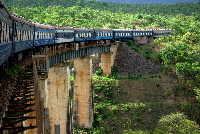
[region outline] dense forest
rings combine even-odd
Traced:
[[[200,61],[200,1],[196,3],[186,3],[167,5],[159,5],[119,4],[114,4],[106,2],[92,1],[83,0],[75,1],[71,0],[67,2],[63,0],[46,0],[46,3],[42,0],[33,1],[27,0],[7,0],[6,3],[10,11],[26,18],[26,19],[54,25],[80,27],[95,28],[166,28],[171,28],[173,34],[156,39],[154,44],[148,46],[153,46],[151,49],[149,48],[144,51],[140,51],[140,46],[136,44],[127,43],[127,45],[142,54],[147,58],[157,63],[169,74],[181,81],[181,85],[177,85],[174,89],[176,96],[180,92],[184,92],[185,100],[180,105],[180,111],[184,112],[185,116],[179,113],[167,116],[161,119],[154,114],[159,123],[155,130],[156,133],[167,133],[171,132],[178,133],[199,133],[198,126],[194,121],[200,124]],[[97,72],[98,75],[94,77],[94,89],[96,93],[102,91],[101,95],[104,94],[106,99],[100,98],[100,95],[95,94],[95,109],[96,109],[94,126],[94,130],[82,129],[76,131],[86,131],[89,133],[108,133],[117,129],[116,123],[112,126],[112,130],[108,130],[102,126],[112,124],[107,121],[108,116],[114,120],[118,121],[114,115],[118,114],[121,108],[123,114],[136,107],[135,113],[142,112],[151,114],[151,108],[145,109],[143,107],[143,103],[135,103],[117,104],[113,101],[111,88],[104,83],[114,84],[112,87],[117,85],[114,81],[121,79],[116,76],[103,76]],[[134,115],[134,120],[138,122],[132,126],[128,116],[123,129],[129,129],[126,127],[130,125],[130,129],[138,130],[139,124],[145,126],[148,130],[148,132],[134,132],[137,133],[149,133],[154,131],[155,125],[153,128],[149,127],[142,120],[139,114]],[[124,91],[117,89],[116,92],[120,93],[120,96],[127,96],[126,91]],[[135,79],[139,79],[143,77],[140,75],[132,76],[130,75],[126,78]],[[111,109],[111,114],[104,113],[103,109]],[[179,126],[174,127],[173,120],[176,124],[179,120]],[[149,124],[154,124],[156,123],[150,120]],[[156,87],[159,88],[160,84],[156,83]],[[131,131],[127,131],[124,133],[134,133]],[[191,96],[188,97],[188,92],[191,92]],[[151,105],[155,106],[155,101]],[[187,115],[188,119],[184,119]],[[119,126],[122,123],[118,122]],[[174,128],[177,130],[170,130]]]
[[[39,6],[46,7],[58,5],[57,6],[59,5],[65,8],[67,7],[80,6],[85,8],[90,7],[95,10],[97,10],[104,11],[104,10],[113,12],[133,13],[138,14],[136,13],[143,14],[145,13],[150,14],[156,14],[154,15],[162,14],[166,15],[167,13],[168,15],[177,14],[191,15],[194,13],[200,13],[200,1],[196,3],[190,2],[191,3],[186,3],[166,4],[157,5],[151,4],[128,4],[118,3],[102,2],[98,1],[78,0],[52,0],[38,0],[34,1],[26,0],[6,0],[5,3],[9,8],[12,7],[41,7]]]

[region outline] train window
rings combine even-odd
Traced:
[[[37,33],[39,34],[39,38],[37,39],[41,39],[42,37],[42,32]]]
[[[58,33],[56,33],[55,36],[56,39],[59,38],[58,35]]]
[[[41,33],[37,32],[37,39],[40,39],[40,35],[39,34]]]
[[[22,32],[24,31],[20,30],[20,40],[23,40],[23,33]]]
[[[26,33],[27,32],[23,31],[23,36],[22,40],[26,40]]]
[[[68,37],[68,33],[63,33],[63,38],[67,38]]]
[[[2,22],[0,20],[0,43],[2,43],[2,30],[3,32],[2,27]]]

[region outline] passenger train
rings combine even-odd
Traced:
[[[0,57],[0,67],[8,58],[8,57],[15,53],[21,52],[28,49],[37,47],[38,46],[42,46],[52,44],[52,45],[60,43],[77,42],[91,41],[106,40],[132,39],[138,36],[162,36],[166,34],[172,34],[170,29],[164,30],[166,29],[110,29],[80,28],[68,27],[52,26],[47,24],[43,24],[32,21],[28,21],[23,17],[9,12],[6,8],[2,1],[0,0]]]

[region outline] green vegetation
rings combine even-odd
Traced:
[[[162,74],[150,75],[145,76],[141,74],[136,75],[118,76],[116,74],[117,70],[113,66],[111,75],[104,76],[102,70],[97,71],[93,78],[95,110],[94,121],[93,125],[94,129],[86,129],[76,128],[75,133],[94,133],[98,134],[107,133],[139,133],[143,134],[150,133],[189,133],[195,132],[199,133],[198,126],[194,121],[200,124],[200,62],[200,13],[199,6],[200,2],[196,3],[187,3],[167,5],[155,5],[113,4],[105,2],[90,1],[84,0],[75,1],[71,0],[67,3],[63,0],[56,1],[52,0],[43,1],[39,0],[30,2],[29,0],[15,0],[9,0],[5,2],[9,7],[9,10],[30,20],[53,25],[94,28],[169,28],[173,29],[172,34],[156,39],[154,44],[138,45],[128,40],[127,45],[147,58],[160,65],[165,69],[165,72],[168,76]],[[8,71],[11,76],[20,70],[17,67]],[[165,79],[169,76],[174,76],[167,79],[173,79],[167,86]],[[170,113],[183,112],[184,114],[180,113],[174,114]],[[180,82],[175,82],[175,77]],[[144,88],[136,87],[137,84]],[[73,77],[71,77],[71,83],[73,83]]]
[[[191,15],[194,13],[200,13],[200,2],[194,3],[183,3],[171,4],[163,5],[143,4],[127,4],[117,3],[101,2],[93,0],[46,0],[37,0],[33,1],[27,0],[6,0],[5,3],[8,7],[21,7],[19,6],[26,7],[37,7],[42,6],[46,8],[46,7],[53,6],[57,5],[56,6],[60,5],[64,7],[64,8],[69,7],[71,7],[77,5],[85,8],[86,7],[90,7],[96,10],[105,10],[113,12],[131,13],[140,14],[146,14],[144,13],[152,14],[156,14],[154,15],[160,14],[164,14],[171,15],[180,14]],[[139,19],[142,19],[142,17],[139,17]]]
[[[9,77],[9,78],[13,78],[18,75],[18,74],[24,70],[23,68],[16,64],[9,68],[9,71],[8,69],[7,73]]]
[[[200,133],[199,126],[200,125],[198,125],[193,121],[191,121],[185,118],[184,114],[180,113],[175,113],[177,114],[172,114],[162,117],[159,121],[158,125],[155,130],[155,134],[163,134],[170,133],[187,134],[198,134]]]
[[[99,69],[93,77],[93,88],[95,93],[94,98],[95,111],[94,118],[93,129],[75,128],[75,133],[86,133],[91,134],[95,133],[99,134],[104,133],[116,133],[133,134],[140,133],[142,134],[174,132],[187,133],[194,132],[199,133],[198,126],[194,121],[188,119],[196,120],[195,119],[199,120],[199,110],[198,105],[194,106],[189,103],[184,103],[179,101],[171,104],[166,102],[171,94],[176,94],[176,96],[181,97],[182,92],[186,94],[185,99],[186,101],[190,99],[192,94],[191,92],[187,92],[188,88],[183,85],[169,83],[168,87],[163,88],[163,84],[167,84],[165,80],[167,76],[163,76],[163,74],[150,75],[146,76],[140,75],[135,79],[131,80],[127,79],[128,77],[127,75],[122,81],[118,76],[114,78],[109,75],[95,75],[99,72],[103,72]],[[143,83],[145,83],[138,93],[132,85],[139,85]],[[184,116],[182,113],[170,114],[177,111],[180,111],[184,113]],[[164,127],[170,127],[167,129]],[[126,85],[127,87],[123,87]]]

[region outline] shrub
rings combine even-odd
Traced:
[[[116,76],[117,68],[113,66],[111,68],[111,75]]]
[[[21,72],[25,71],[24,70],[23,68],[16,64],[10,68],[7,73],[8,74],[10,78],[12,78],[17,75]]]
[[[130,47],[133,46],[133,44],[132,40],[128,40],[126,44],[128,44],[126,45]]]
[[[112,113],[115,113],[120,110],[119,109],[116,105],[112,107],[111,110]]]
[[[100,69],[94,73],[98,76],[101,76],[103,74],[103,70],[101,69]]]
[[[102,103],[96,106],[95,107],[96,110],[100,113],[102,113],[105,107],[105,105],[106,104]]]
[[[165,116],[160,119],[158,124],[154,132],[156,134],[164,134],[168,133],[179,134],[199,134],[200,132],[199,127],[200,126],[196,124],[196,122],[186,119],[183,113],[172,113],[172,114]]]
[[[132,46],[132,49],[136,51],[137,52],[138,52],[138,48],[136,46]]]
[[[148,54],[152,53],[152,49],[148,48],[145,50],[146,55],[147,54]]]
[[[139,130],[135,131],[134,131],[130,129],[131,130],[125,130],[121,133],[124,134],[150,134],[150,132],[146,131]]]

